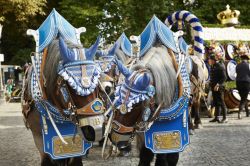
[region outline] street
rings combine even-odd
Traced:
[[[203,128],[195,131],[195,135],[191,136],[191,143],[180,156],[178,166],[246,166],[250,166],[250,160],[250,118],[246,118],[244,114],[242,121],[237,119],[237,113],[229,114],[229,122],[226,124],[208,123],[209,119],[207,118],[203,118]],[[39,165],[40,161],[39,153],[34,144],[31,132],[25,128],[22,118],[20,103],[5,103],[4,101],[0,101],[0,138],[1,142],[0,147],[0,166],[34,166]],[[101,148],[96,146],[90,150],[88,158],[83,158],[83,164],[86,166],[100,166],[98,165],[107,166],[117,165],[124,166],[136,166],[138,163],[138,154],[136,148],[134,146],[130,157],[121,157],[111,158],[105,161],[101,158]]]

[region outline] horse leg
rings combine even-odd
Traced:
[[[43,148],[43,144],[42,131],[40,123],[40,115],[38,111],[31,107],[31,109],[28,115],[27,120],[28,125],[32,132],[33,138],[36,146],[40,154],[41,160],[41,166],[54,166],[54,165],[49,156],[45,152],[44,154]]]
[[[167,155],[165,154],[157,154],[156,157],[155,166],[168,166],[167,159]]]
[[[153,155],[152,151],[145,147],[145,143],[144,134],[140,133],[139,132],[136,136],[137,149],[139,150],[139,156],[140,158],[138,166],[150,166],[150,164],[154,157],[154,153]]]
[[[176,166],[178,162],[179,158],[179,153],[178,152],[176,153],[172,153],[166,154],[167,166]]]
[[[200,113],[200,97],[196,99],[198,100],[196,102],[195,100],[194,106],[194,110],[195,114],[194,119],[195,128],[199,129],[201,124]]]
[[[147,148],[144,146],[143,146],[140,151],[139,157],[140,157],[139,165],[137,166],[150,166],[150,164],[154,157],[154,155],[151,150]]]
[[[40,152],[41,158],[41,166],[56,166],[56,164],[54,164],[51,160],[50,156],[47,154],[43,152],[42,151],[42,155]]]
[[[68,163],[69,166],[83,166],[82,159],[82,157],[73,157],[75,158],[70,158],[69,162]]]
[[[188,119],[188,123],[189,133],[190,135],[194,135],[194,127],[192,121],[191,110],[192,106],[189,106],[189,110]]]

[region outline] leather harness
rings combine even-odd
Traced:
[[[145,127],[146,123],[148,123],[152,122],[157,119],[157,118],[160,113],[160,108],[162,107],[161,102],[158,106],[158,107],[154,113],[154,115],[151,115],[151,116],[147,122],[142,122],[136,123],[136,126],[132,127],[126,126],[122,124],[117,121],[113,121],[113,130],[118,134],[122,134],[124,135],[125,133],[128,134],[132,132],[133,133],[137,130],[141,128],[141,126]],[[172,60],[175,70],[176,72],[178,69],[178,65],[176,62],[175,56],[174,55],[171,49],[168,48],[168,52]],[[178,84],[179,86],[178,97],[181,97],[183,94],[183,87],[182,82],[181,75],[178,75]],[[148,71],[148,69],[140,69],[135,73],[131,79],[129,86],[131,86],[137,74],[139,74]],[[150,106],[149,106],[151,110],[155,110],[156,104],[153,96],[150,100]],[[125,104],[130,94],[130,89],[129,89],[126,94],[125,102]],[[124,104],[123,102],[122,104]]]
[[[92,108],[91,108],[93,104],[97,101],[101,102],[103,106],[102,101],[98,98],[94,100],[88,104],[78,109],[75,104],[70,94],[67,83],[66,82],[61,76],[58,76],[56,81],[57,85],[56,95],[52,95],[52,99],[56,107],[63,116],[70,119],[77,124],[78,124],[77,115],[89,116],[94,115],[102,114],[105,110],[104,107],[100,108],[102,110],[99,112],[94,112]],[[30,71],[32,67],[28,67],[28,69],[26,69],[25,75],[25,79],[26,81],[24,85],[24,94],[23,98],[25,102],[25,103],[22,104],[23,108],[23,113],[26,120],[30,109],[30,105],[34,102],[31,98],[26,95],[27,91],[28,83],[27,84],[29,72]],[[41,76],[39,81],[42,89],[42,95],[44,100],[47,100],[47,97],[45,89],[46,89],[46,78],[45,78],[43,73],[46,60],[48,53],[48,48],[45,48],[43,52],[43,56],[41,66],[40,74]],[[69,96],[69,101],[65,102],[62,95],[60,91],[61,87],[65,89],[68,96]],[[64,112],[61,106],[62,104],[71,112],[70,117]],[[58,95],[60,99],[60,101],[64,101],[64,102],[60,104],[58,100]],[[82,54],[81,57],[82,59]]]

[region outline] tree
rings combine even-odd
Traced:
[[[27,37],[26,32],[27,28],[37,28],[39,20],[40,19],[35,19],[35,16],[40,15],[46,15],[43,11],[44,8],[46,4],[46,0],[0,0],[0,22],[3,26],[2,32],[1,47],[1,52],[5,54],[5,62],[9,62],[14,55],[20,50],[26,48],[33,48],[34,44],[31,39]]]
[[[78,27],[82,27],[82,26],[86,27],[87,31],[83,36],[82,34],[82,42],[84,43],[84,47],[86,47],[93,43],[96,39],[98,35],[101,30],[100,26],[105,16],[104,9],[103,9],[105,4],[108,3],[108,0],[101,0],[103,1],[97,0],[86,0],[82,1],[76,0],[61,0],[61,2],[59,2],[59,11],[65,19],[69,21],[73,26]]]
[[[226,9],[226,5],[229,4],[231,10],[238,10],[241,12],[240,19],[239,19],[242,25],[250,25],[250,21],[249,17],[250,11],[249,12],[250,5],[249,0],[222,0],[218,1],[210,0],[203,1],[205,0],[194,0],[194,4],[193,2],[192,6],[189,6],[189,10],[193,12],[200,19],[202,23],[211,24],[218,24],[219,22],[217,19],[217,14],[222,11]]]
[[[108,13],[109,12],[113,15],[118,15],[120,19],[119,26],[119,34],[124,31],[129,35],[139,35],[143,30],[154,14],[158,17],[163,20],[167,17],[167,15],[171,9],[173,2],[174,1],[168,0],[169,1],[163,0],[136,0],[138,1],[130,0],[113,0],[113,6],[111,2],[110,6],[111,5],[108,9]]]
[[[30,48],[26,48],[22,49],[19,49],[17,52],[12,58],[10,63],[13,64],[17,65],[21,65],[21,66],[25,64],[26,63],[31,61],[30,58],[31,51],[32,52],[34,52],[34,50]]]
[[[8,21],[6,19],[9,14],[13,14],[15,16],[15,20],[18,21],[25,21],[25,22],[29,21],[30,16],[35,16],[38,14],[45,14],[43,11],[43,7],[45,6],[46,2],[46,0],[0,0],[0,22]]]
[[[26,30],[29,28],[37,29],[52,10],[53,7],[75,27],[85,26],[88,31],[81,36],[82,42],[84,47],[89,47],[95,40],[99,33],[105,38],[107,43],[110,43],[116,41],[123,31],[129,36],[132,35],[139,35],[143,30],[154,14],[160,19],[164,21],[168,15],[178,10],[188,10],[195,14],[200,19],[202,24],[217,24],[219,23],[216,16],[220,11],[225,10],[225,7],[228,3],[232,9],[236,9],[241,12],[240,21],[242,25],[250,25],[250,20],[248,17],[250,13],[250,5],[249,0],[223,0],[219,1],[209,0],[110,0],[44,0],[0,0],[0,23],[4,25],[3,30],[1,48],[1,52],[5,54],[7,63],[10,62],[11,58],[18,52],[21,57],[26,53],[20,53],[22,49],[28,48],[35,49],[34,44],[35,46],[34,40],[26,35]],[[15,62],[13,59],[10,63]]]

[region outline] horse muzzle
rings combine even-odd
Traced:
[[[81,129],[84,137],[86,141],[94,142],[95,141],[99,141],[103,138],[104,132],[104,123],[105,119],[103,114],[105,109],[102,101],[98,98],[95,99],[95,100],[91,102],[87,105],[83,107],[76,110],[78,122],[78,125]]]
[[[84,118],[80,118],[79,121],[79,127],[80,127],[82,132],[85,139],[86,140],[92,142],[100,141],[103,137],[104,133],[104,115],[102,114],[99,115],[86,117]]]
[[[124,134],[119,133],[112,129],[110,134],[109,136],[111,141],[113,145],[117,146],[119,150],[124,148],[128,146],[129,146],[129,142],[132,135],[132,133],[122,133]]]

